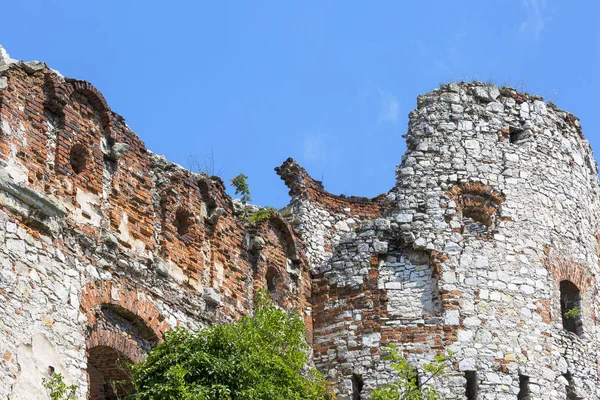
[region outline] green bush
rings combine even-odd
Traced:
[[[314,370],[306,374],[301,373],[306,366],[308,346],[305,341],[305,327],[301,317],[294,313],[288,313],[271,304],[266,293],[260,292],[258,298],[258,304],[253,317],[244,317],[234,324],[207,327],[196,331],[177,329],[166,333],[164,342],[153,348],[147,359],[133,367],[132,379],[136,392],[133,398],[141,400],[161,399],[188,400],[318,400],[331,398],[323,376]]]

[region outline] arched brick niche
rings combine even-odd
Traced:
[[[145,359],[149,350],[159,341],[156,335],[140,318],[132,312],[113,305],[103,305],[95,308],[96,315],[95,324],[91,329],[86,341],[87,349],[87,368],[89,383],[89,398],[96,400],[117,399],[133,393],[133,388],[130,381],[130,364],[139,362]]]
[[[579,336],[585,336],[586,331],[590,331],[591,326],[596,325],[595,314],[593,308],[596,286],[595,277],[586,266],[572,260],[550,255],[546,260],[545,265],[552,279],[551,318],[554,323],[565,331],[573,333]],[[575,308],[580,309],[580,314],[564,315]]]
[[[198,180],[198,188],[200,193],[200,197],[204,203],[206,208],[205,212],[206,216],[205,222],[209,222],[211,217],[218,206],[218,203],[216,198],[216,194],[218,190],[213,187],[213,183],[209,178],[204,176],[200,176]],[[215,220],[210,222],[214,224],[218,221]]]
[[[254,275],[255,290],[262,288],[267,290],[274,302],[285,308],[294,307],[301,308],[296,300],[301,291],[302,279],[302,271],[294,237],[290,226],[280,216],[275,215],[260,223],[253,246],[259,252]]]
[[[111,281],[98,280],[88,283],[84,288],[82,292],[81,303],[81,308],[87,318],[90,326],[95,326],[97,323],[97,310],[103,306],[110,306],[131,312],[151,330],[160,342],[164,336],[164,332],[170,329],[168,324],[164,315],[162,315],[145,295],[135,290],[131,290]]]
[[[112,400],[131,394],[133,389],[130,382],[130,372],[128,364],[139,362],[145,359],[150,349],[160,341],[164,332],[168,327],[152,303],[141,294],[129,290],[113,282],[107,281],[96,281],[87,285],[83,293],[81,305],[88,319],[88,333],[86,338],[87,356],[87,368],[89,383],[89,398],[95,400]]]
[[[191,175],[184,171],[175,170],[171,179],[161,190],[162,194],[160,202],[161,214],[160,254],[166,261],[170,261],[179,267],[183,275],[181,279],[191,279],[203,286],[207,286],[210,281],[210,270],[207,266],[210,259],[210,248],[207,244],[206,226],[203,222],[204,216],[200,190],[196,182]]]
[[[498,221],[500,214],[500,208],[505,199],[504,195],[491,187],[478,182],[467,182],[467,183],[453,187],[446,195],[450,200],[446,206],[456,208],[457,214],[455,215],[461,227],[457,229],[464,235],[474,235],[480,237],[485,237],[494,230]]]
[[[299,261],[301,257],[298,246],[296,242],[296,237],[291,226],[280,214],[274,213],[269,220],[269,224],[275,229],[281,233],[287,256],[292,260]]]
[[[102,122],[102,126],[108,136],[112,136],[110,132],[112,125],[112,114],[110,108],[103,95],[91,84],[89,82],[77,80],[74,80],[67,86],[65,94],[68,99],[75,93],[79,93],[86,97],[89,102],[98,113]]]
[[[130,380],[130,373],[129,364],[142,361],[146,357],[146,353],[140,349],[136,342],[119,333],[103,329],[94,329],[86,341],[87,347],[87,367],[89,387],[89,399],[96,400],[104,400],[122,398],[126,395],[134,393]]]
[[[87,353],[88,363],[87,367],[89,390],[88,395],[88,399],[93,400],[115,400],[120,399],[135,392],[130,381],[130,373],[127,364],[131,362],[125,355],[111,347],[105,346],[98,346],[88,349]]]

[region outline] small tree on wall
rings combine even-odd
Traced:
[[[230,181],[235,189],[235,195],[241,195],[241,200],[244,205],[251,201],[250,192],[249,187],[247,182],[248,176],[242,173],[240,173]]]

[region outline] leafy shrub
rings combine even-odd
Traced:
[[[286,312],[271,304],[266,293],[260,291],[254,317],[245,317],[232,324],[209,327],[194,331],[177,329],[166,333],[164,342],[153,348],[147,359],[133,367],[132,380],[136,390],[135,399],[142,400],[158,399],[201,400],[320,400],[329,398],[328,388],[322,375],[313,370],[307,375],[301,374],[306,365],[308,346],[304,338],[305,327],[300,315]]]

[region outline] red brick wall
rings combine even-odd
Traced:
[[[68,254],[70,261],[92,266],[98,272],[80,277],[87,285],[80,288],[79,302],[88,322],[87,346],[95,361],[90,366],[89,373],[107,374],[102,358],[116,352],[134,360],[142,358],[144,342],[133,333],[118,334],[119,330],[102,319],[102,306],[111,305],[133,314],[160,339],[175,324],[199,326],[209,323],[224,322],[252,313],[255,289],[266,286],[266,271],[271,267],[279,277],[273,297],[286,307],[298,309],[311,326],[310,312],[311,282],[307,264],[297,243],[294,230],[284,221],[269,221],[258,225],[249,223],[245,216],[236,212],[221,180],[193,174],[152,154],[117,114],[113,113],[101,93],[87,82],[60,78],[47,68],[32,72],[17,63],[0,72],[8,81],[8,87],[0,91],[0,160],[18,185],[37,191],[38,195],[66,207],[67,215],[56,220],[58,229],[52,232],[9,206],[1,207],[16,222],[36,238],[44,237],[39,246],[40,253],[54,248]],[[249,239],[257,235],[264,236],[266,246],[259,252],[249,249]],[[216,289],[221,303],[210,305],[203,297],[207,288]],[[181,274],[160,274],[160,264],[176,265]],[[71,153],[76,144],[81,150],[74,158]],[[290,274],[289,263],[297,273]],[[117,153],[117,147],[127,150]],[[168,315],[158,309],[171,311]]]

